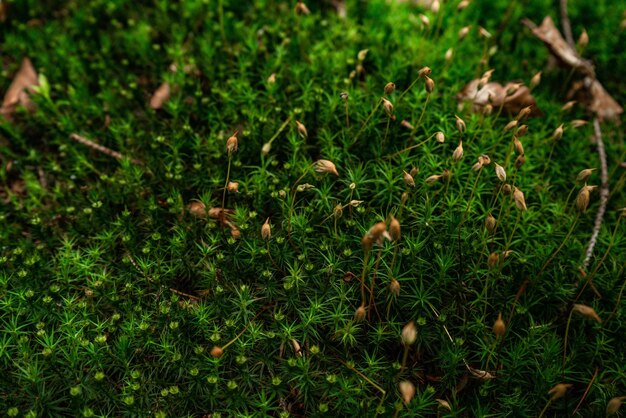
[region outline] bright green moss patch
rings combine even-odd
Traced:
[[[4,93],[27,56],[40,77],[38,91],[30,95],[35,111],[18,106],[10,121],[0,121],[0,414],[11,416],[395,416],[537,416],[547,404],[546,416],[603,416],[610,398],[626,394],[626,362],[624,313],[625,221],[618,210],[626,205],[623,128],[610,122],[602,125],[607,156],[610,196],[595,250],[584,276],[580,273],[599,204],[598,189],[590,191],[587,211],[581,211],[579,171],[595,167],[586,183],[600,186],[600,167],[591,123],[575,128],[571,121],[593,119],[581,105],[562,111],[572,74],[568,69],[547,67],[548,51],[519,21],[525,17],[539,23],[546,14],[559,18],[553,2],[475,1],[459,13],[457,1],[441,3],[440,12],[388,1],[346,1],[347,18],[339,17],[332,1],[307,3],[310,14],[295,14],[295,2],[266,0],[246,1],[125,2],[115,1],[9,2],[0,36],[2,54],[0,91]],[[583,55],[594,61],[599,79],[618,102],[625,103],[622,13],[619,3],[601,0],[590,5],[570,4],[575,37],[586,27],[591,40]],[[515,117],[496,107],[489,116],[457,108],[456,93],[491,68],[493,81],[526,83],[540,70],[543,81],[531,92],[544,116],[519,120],[516,126],[504,129]],[[549,390],[559,383],[572,384],[548,406]],[[154,92],[166,82],[159,105],[149,106]],[[501,312],[506,332],[492,329]],[[430,66],[432,85],[417,73]],[[84,145],[89,140],[119,154]],[[563,136],[554,141],[554,131],[563,123]],[[518,134],[525,161],[513,139]],[[472,26],[461,42],[458,31]],[[480,36],[479,24],[493,37]]]

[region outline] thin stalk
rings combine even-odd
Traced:
[[[278,271],[282,272],[282,270],[276,263],[271,255],[269,243],[269,239],[267,240],[266,241],[266,246],[268,257],[269,258],[271,262]]]
[[[474,136],[468,141],[467,146],[469,147],[477,137],[479,132],[482,128],[482,126],[484,122],[485,117],[484,113],[481,113],[481,114],[478,126],[475,131]]]
[[[388,156],[384,158],[386,159],[390,159],[400,154],[405,152],[419,147],[423,145],[431,139],[437,134],[435,133],[423,141],[415,145],[408,147]]]
[[[270,139],[268,142],[270,144],[274,141],[287,126],[290,123],[292,116],[289,116],[283,123],[275,133]]]
[[[607,257],[614,245],[616,234],[619,227],[620,222],[623,216],[620,216],[617,221],[609,244],[607,249],[598,263],[592,272],[586,276],[586,280],[585,283],[579,292],[573,303],[576,303],[582,295],[583,292],[586,288],[591,282],[591,280],[598,271]]]
[[[375,282],[382,255],[382,246],[379,250],[377,254],[377,258],[375,264],[374,271],[372,276],[372,280],[370,288],[370,297],[368,307],[368,318],[371,318],[371,307],[373,303],[375,309],[377,310],[376,305],[374,299],[374,294]]]
[[[292,198],[290,204],[288,220],[288,237],[290,240],[291,227],[293,212],[295,207],[295,203],[297,191],[298,190],[294,189],[292,194]]]
[[[288,221],[288,236],[290,239],[291,227],[291,222],[294,209],[297,191],[297,186],[302,179],[308,174],[309,169],[313,167],[315,165],[315,161],[313,163],[309,165],[305,171],[298,179],[294,184],[292,187],[293,191],[292,195],[292,199],[290,205]]]
[[[626,182],[626,177],[624,172],[620,177],[616,183],[615,187],[613,189],[609,194],[607,201],[611,199],[616,192],[623,190],[624,183]]]
[[[385,393],[381,398],[381,399],[377,408],[376,409],[374,417],[375,418],[378,416],[378,412],[382,406],[386,397]]]
[[[349,121],[349,105],[347,99],[345,102],[345,112],[346,126],[347,130],[350,126]]]
[[[392,277],[393,277],[393,271],[397,257],[398,252],[399,248],[399,243],[394,243],[394,251],[392,259],[392,262],[389,269],[389,276]]]
[[[488,40],[486,37],[483,44],[483,51],[481,55],[481,60],[479,61],[481,64],[484,62],[485,67],[488,68],[488,64],[487,60],[488,56]],[[481,71],[484,71],[482,65],[478,67],[477,66],[475,75],[474,79],[479,78]]]
[[[478,181],[483,171],[483,167],[481,167],[477,175],[471,192],[470,197],[461,221],[461,225],[462,225],[468,213],[475,193]]]
[[[400,374],[403,372],[406,365],[407,357],[408,359],[409,346],[408,344],[404,344],[404,348],[403,357],[401,365]]]
[[[509,249],[513,239],[514,234],[519,223],[521,217],[522,211],[518,210],[516,221],[513,228],[509,239],[505,245],[504,254]]]
[[[361,306],[365,306],[366,293],[365,292],[365,278],[367,270],[367,266],[369,261],[371,250],[366,250],[366,251],[363,263],[363,268],[361,278],[361,298],[362,302]]]
[[[483,312],[483,316],[486,317],[489,304],[488,299],[489,292],[490,282],[493,277],[494,273],[493,268],[490,268],[488,272],[484,287],[481,295],[482,297],[484,293],[484,298],[485,302]],[[503,261],[499,259],[499,264]]]
[[[222,206],[221,206],[223,210],[225,207],[225,198],[227,190],[229,179],[231,167],[232,156],[229,152],[228,159],[228,163],[227,174],[223,192]]]
[[[574,187],[572,187],[567,197],[564,206],[566,211],[569,206],[569,203],[572,195],[577,188],[576,184]],[[558,224],[558,219],[557,221],[557,226]]]
[[[538,418],[542,418],[545,413],[551,404],[552,402],[552,400],[550,399],[543,409],[538,417]]]
[[[626,280],[624,280],[624,282],[621,287],[620,292],[619,292],[615,307],[607,319],[604,321],[605,323],[612,319],[614,315],[615,315],[620,304],[623,293],[626,287]],[[620,274],[617,276],[620,277],[621,273],[623,273],[624,267],[622,267]]]
[[[513,133],[511,138],[507,152],[507,153],[503,167],[505,170],[507,169],[510,162],[512,151],[513,153],[514,145],[514,139],[515,134]]]
[[[221,36],[225,47],[226,45],[226,39],[224,23],[224,15],[223,0],[219,0],[218,3],[218,16],[220,28]]]
[[[377,110],[383,101],[383,100],[382,96],[378,101],[376,105],[365,121],[352,142],[351,146],[352,146],[356,143],[363,132],[369,121],[374,114]]]
[[[566,359],[567,346],[568,342],[569,328],[571,323],[571,319],[574,311],[572,308],[568,317],[565,333],[564,340],[563,354],[562,369],[562,377],[563,381],[565,381]]]
[[[417,131],[421,123],[425,113],[428,104],[430,99],[431,94],[427,92],[427,96],[419,118],[417,123],[413,129],[410,136],[412,137]]]
[[[552,143],[549,155],[547,160],[544,166],[544,169],[542,173],[540,182],[543,183],[544,178],[548,167],[550,163],[555,147],[556,143],[556,140],[552,140]]]
[[[514,198],[514,192],[513,192],[517,174],[517,171],[515,171],[511,180],[511,192],[508,199],[508,203],[506,207],[506,213],[502,218],[503,222],[501,223],[505,226],[508,227],[508,221],[511,209],[512,209]],[[499,220],[501,215],[502,217],[502,211],[504,210],[504,206],[501,206],[501,207],[500,211],[498,215]],[[506,239],[506,233],[505,235],[504,233],[505,237]]]
[[[494,206],[497,201],[497,200],[502,189],[504,183],[499,183],[497,192],[495,193],[491,202],[489,206],[489,210],[488,213],[492,213],[493,209]]]
[[[589,382],[583,395],[572,414],[572,416],[576,416],[576,414],[586,397],[589,392],[598,374],[599,368],[597,367],[596,366],[594,374]]]
[[[224,350],[238,340],[246,331],[252,323],[255,320],[266,310],[271,307],[274,306],[274,302],[265,306],[254,316],[237,336],[225,345],[221,347],[223,351]]]
[[[399,97],[396,103],[396,105],[398,105],[406,94],[410,91],[421,77],[421,76],[418,75],[418,77],[414,79],[407,89],[404,90]]]
[[[496,337],[496,339],[493,343],[490,349],[488,357],[485,365],[484,370],[488,370],[489,368],[490,358],[491,360],[492,355],[496,348],[497,344],[499,340],[499,337]]]
[[[503,102],[498,109],[498,111],[494,120],[495,121],[497,121],[501,114],[504,106],[504,102]]]
[[[384,152],[384,150],[386,143],[388,135],[389,128],[391,120],[391,117],[388,117],[384,137],[382,144],[381,150]]]
[[[563,241],[556,250],[543,265],[536,277],[540,278],[542,274],[550,263],[551,263],[561,250],[573,232],[574,229],[577,224],[580,217],[580,213],[578,213],[571,226],[566,236]]]
[[[457,229],[458,241],[458,245],[459,259],[462,265],[462,260],[461,237],[461,229],[464,224],[467,215],[471,205],[474,196],[478,181],[483,170],[482,166],[480,170],[477,175],[469,198],[468,203],[464,212],[460,223]]]
[[[379,385],[375,383],[365,375],[352,366],[342,360],[338,358],[336,359],[340,362],[345,366],[356,373],[367,382],[379,391],[384,395],[386,395],[386,391]]]

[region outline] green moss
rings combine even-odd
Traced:
[[[559,16],[552,2],[476,1],[460,13],[455,2],[443,2],[439,15],[405,4],[383,1],[347,1],[347,19],[339,18],[330,2],[310,2],[311,15],[296,15],[290,2],[259,0],[254,2],[217,1],[153,2],[94,1],[10,2],[0,41],[4,55],[0,91],[5,92],[25,55],[47,81],[32,98],[38,108],[31,114],[20,108],[11,122],[0,122],[0,365],[0,411],[8,415],[57,416],[267,416],[369,415],[431,416],[438,412],[452,416],[537,416],[549,399],[547,390],[564,379],[575,386],[549,408],[549,414],[572,414],[597,368],[598,373],[578,412],[584,416],[602,416],[608,399],[625,392],[624,307],[624,224],[617,209],[625,206],[622,128],[604,124],[612,196],[588,272],[602,299],[586,288],[578,302],[594,306],[603,324],[575,314],[569,329],[565,372],[562,359],[566,322],[583,280],[579,272],[598,206],[598,191],[592,193],[589,211],[579,214],[575,207],[578,171],[599,166],[590,124],[574,130],[569,121],[590,118],[580,106],[563,113],[568,69],[545,69],[548,52],[519,22],[524,16],[539,23],[545,14]],[[467,82],[493,67],[493,81],[528,80],[541,69],[544,81],[532,92],[545,116],[528,120],[529,133],[521,138],[528,160],[520,170],[513,169],[512,132],[502,132],[510,117],[482,116],[457,108],[455,96]],[[599,1],[592,5],[570,4],[575,36],[585,26],[592,40],[584,55],[594,60],[599,77],[619,102],[625,102],[622,15],[613,2]],[[237,239],[220,219],[193,217],[188,205],[221,206],[228,164],[225,142],[237,130],[238,150],[233,154],[229,180],[239,183],[238,191],[225,194],[229,217],[240,233]],[[362,239],[372,225],[393,215],[401,221],[402,239],[363,250]],[[518,212],[512,197],[501,194],[493,163],[506,164],[509,183],[523,191],[528,211]],[[156,112],[148,106],[151,95],[165,80],[171,85],[171,98]],[[73,132],[123,154],[121,161],[70,139]],[[422,78],[405,94],[422,66],[430,66],[436,87],[428,101]],[[418,334],[403,366],[402,326],[416,322]],[[390,121],[379,102],[389,80],[398,87],[389,97],[397,120]],[[402,379],[414,382],[418,391],[410,404],[404,407],[397,386]],[[510,321],[505,339],[497,341],[490,328],[500,312]],[[340,176],[313,170],[318,159],[332,160]],[[486,152],[493,162],[476,173],[471,166]],[[498,219],[495,234],[486,233],[484,223],[489,212]],[[402,174],[415,166],[415,188],[407,187]],[[567,128],[561,141],[551,141],[553,130],[563,122]],[[462,138],[465,156],[455,164],[451,156]],[[487,370],[497,378],[481,381],[469,369]],[[468,131],[462,135],[455,128],[455,113],[464,119]],[[272,237],[263,240],[260,228],[269,217]],[[478,24],[494,35],[488,42],[478,36]],[[460,28],[473,25],[465,41],[457,41]],[[450,175],[427,185],[425,180],[446,170]],[[393,278],[401,284],[398,297],[388,290]],[[362,303],[367,308],[363,322],[354,319]],[[515,304],[516,293],[527,279],[531,283]],[[428,16],[431,27],[423,29],[418,13]],[[351,77],[365,48],[362,71]],[[453,412],[440,408],[437,399],[447,399]],[[414,135],[400,123],[405,119],[416,127]],[[446,135],[442,145],[432,136],[439,130]],[[297,131],[296,120],[305,125],[308,137]],[[499,255],[495,267],[487,264],[491,253]],[[210,355],[215,346],[224,348],[220,358]],[[487,64],[480,64],[485,50],[492,49]],[[387,158],[403,149],[422,143],[418,148]],[[455,49],[451,62],[444,58],[449,47]],[[588,184],[601,183],[597,170]],[[367,285],[363,303],[360,277]],[[272,138],[269,154],[260,150]]]

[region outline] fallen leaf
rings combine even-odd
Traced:
[[[537,106],[534,98],[526,86],[519,86],[519,83],[510,82],[503,86],[497,82],[489,82],[481,86],[481,79],[475,79],[468,83],[456,96],[459,106],[464,102],[472,102],[472,112],[481,112],[486,105],[490,104],[496,111],[501,105],[503,112],[510,114],[517,114],[522,109],[531,105],[531,111],[530,116],[540,116],[543,114]],[[513,94],[506,94],[512,90]]]
[[[619,120],[620,116],[623,112],[623,108],[618,104],[604,88],[599,81],[591,77],[586,77],[583,80],[575,82],[567,95],[568,99],[576,97],[577,101],[584,105],[591,111],[596,114],[600,121],[605,120]]]
[[[535,36],[542,40],[556,59],[561,63],[576,70],[579,73],[584,76],[584,80],[574,82],[572,88],[568,94],[568,100],[577,95],[578,101],[583,104],[601,120],[605,120],[610,119],[618,121],[620,116],[623,112],[623,108],[615,101],[596,78],[593,65],[588,61],[581,58],[574,48],[567,43],[558,30],[550,17],[545,17],[541,26],[537,27],[533,22],[527,19],[523,19],[523,24],[530,28]]]
[[[38,86],[38,75],[29,58],[24,58],[21,65],[5,95],[0,112],[7,120],[11,120],[14,113],[18,105],[24,106],[28,111],[34,111],[34,104],[30,99],[28,92],[32,91],[32,87]]]
[[[530,28],[535,36],[542,40],[553,55],[563,64],[575,69],[581,73],[595,78],[595,73],[593,65],[588,61],[582,58],[573,47],[568,44],[555,25],[551,17],[548,16],[544,18],[541,26],[537,27],[532,21],[525,19],[521,22],[526,26]]]
[[[157,89],[153,94],[150,100],[150,107],[156,110],[162,108],[165,103],[169,100],[171,91],[170,86],[168,82],[163,82]]]

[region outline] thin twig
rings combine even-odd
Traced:
[[[596,139],[601,168],[600,206],[597,212],[591,237],[587,247],[585,258],[583,264],[583,270],[586,270],[591,259],[603,221],[604,214],[606,210],[609,195],[608,172],[605,149],[604,146],[600,124],[598,119],[596,116],[593,121],[594,133]]]
[[[580,407],[585,399],[590,389],[598,374],[599,369],[596,366],[593,376],[588,385],[583,395],[572,414],[572,416],[575,416]]]
[[[187,297],[195,301],[199,300],[200,298],[196,296],[186,293],[177,290],[173,288],[170,288],[169,290],[178,295],[182,296]]]
[[[121,160],[125,159],[126,157],[120,153],[111,149],[101,145],[91,140],[79,135],[75,133],[70,134],[70,138],[77,142],[87,146],[99,152],[112,157],[116,159]],[[140,160],[134,159],[130,159],[131,162],[137,165],[141,165],[143,164]]]
[[[341,359],[337,357],[336,358],[337,360],[349,369],[353,371],[357,374],[367,382],[379,391],[384,395],[386,394],[386,391],[379,385],[374,382],[370,379],[364,374],[348,363]]]

